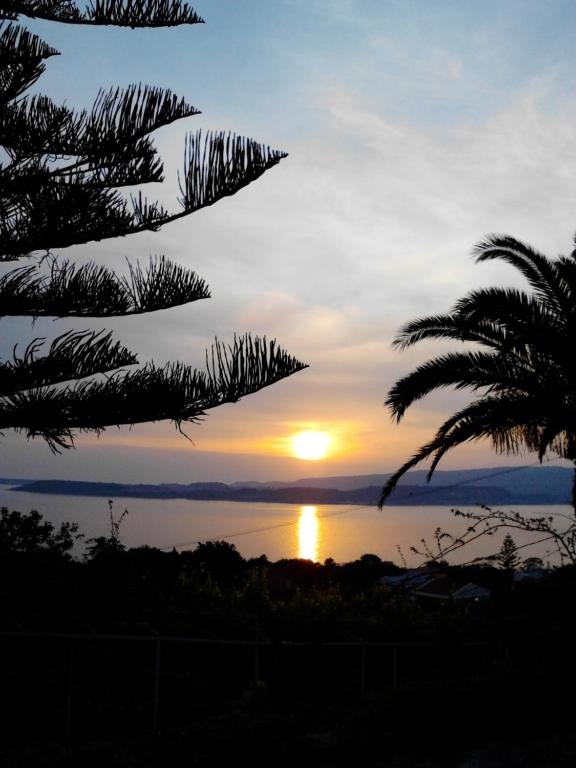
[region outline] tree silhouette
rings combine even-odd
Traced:
[[[519,566],[520,560],[517,547],[511,535],[507,533],[504,538],[500,549],[496,557],[496,561],[501,569],[507,571],[513,571]]]
[[[404,473],[423,460],[432,458],[428,479],[447,451],[466,442],[488,437],[498,453],[517,453],[524,449],[537,452],[540,462],[548,451],[576,463],[576,364],[574,353],[576,346],[576,253],[551,260],[523,243],[506,236],[492,236],[476,247],[477,262],[500,259],[514,266],[528,280],[532,293],[512,288],[484,288],[475,290],[457,302],[449,314],[426,317],[410,322],[402,328],[394,344],[403,350],[425,339],[444,339],[478,344],[485,349],[446,353],[425,362],[393,386],[385,402],[398,422],[409,406],[434,390],[445,387],[467,388],[481,395],[444,422],[432,440],[420,448],[385,484],[380,501],[381,507]],[[573,489],[573,504],[576,511],[576,482]]]
[[[54,250],[158,228],[236,193],[286,156],[252,140],[226,133],[189,134],[186,140],[177,209],[169,210],[140,192],[125,196],[121,189],[163,180],[163,167],[150,136],[158,128],[199,113],[197,109],[168,90],[140,85],[100,92],[91,108],[76,111],[43,95],[24,95],[45,71],[45,61],[59,52],[16,22],[21,15],[72,24],[156,27],[203,22],[187,4],[178,0],[93,0],[85,10],[70,0],[24,0],[3,3],[0,12],[0,147],[0,263],[25,259],[28,263],[0,276],[0,316],[111,317],[157,311],[210,297],[207,285],[197,274],[162,257],[150,257],[146,266],[130,264],[127,277],[92,262],[81,264],[55,256]],[[262,389],[306,367],[272,341],[246,335],[226,345],[217,340],[207,353],[205,372],[176,361],[160,368],[150,362],[135,368],[137,357],[106,332],[68,331],[50,343],[38,338],[0,365],[0,430],[11,429],[44,438],[55,452],[71,446],[78,431],[101,431],[108,426],[170,419],[180,428],[183,422],[196,422],[207,410]]]
[[[34,554],[41,552],[47,552],[67,557],[77,540],[83,537],[78,531],[78,523],[62,522],[57,530],[50,521],[45,521],[40,513],[34,510],[27,514],[23,514],[17,511],[10,511],[3,506],[0,510],[0,552],[4,558],[7,553]]]

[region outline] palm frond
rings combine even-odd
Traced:
[[[382,491],[379,507],[383,506],[403,475],[423,461],[432,458],[427,480],[430,480],[439,462],[448,451],[466,442],[489,438],[498,452],[517,453],[523,445],[532,450],[540,437],[538,426],[538,398],[496,395],[484,397],[471,403],[446,420],[431,441],[424,445],[395,473],[389,478]]]
[[[409,406],[436,389],[450,387],[482,392],[481,397],[445,421],[432,440],[420,448],[386,483],[380,501],[381,507],[404,474],[423,460],[431,459],[429,478],[446,452],[469,440],[490,439],[495,450],[501,453],[516,453],[522,448],[536,452],[541,461],[548,450],[576,461],[576,365],[573,360],[576,343],[576,253],[553,261],[523,243],[506,236],[491,236],[477,246],[477,261],[501,259],[517,268],[527,279],[532,289],[531,294],[512,288],[483,288],[472,291],[457,302],[450,313],[416,319],[403,326],[394,344],[403,349],[426,339],[443,339],[480,343],[488,352],[449,353],[427,361],[396,382],[389,392],[386,402],[396,420],[400,420]]]
[[[464,352],[460,353],[448,353],[424,362],[408,375],[400,379],[389,392],[386,403],[396,421],[400,421],[408,407],[434,390],[446,387],[462,389],[497,391],[513,390],[520,392],[532,389],[538,380],[526,360],[523,365],[517,360],[509,360],[495,353],[475,352]]]
[[[457,341],[478,343],[496,350],[506,347],[507,341],[507,334],[498,324],[492,321],[475,319],[473,323],[455,311],[454,314],[438,315],[420,318],[416,319],[405,324],[393,342],[393,346],[403,350],[424,340],[433,339],[448,339]]]
[[[501,340],[499,351],[505,354],[514,351],[519,353],[526,352],[530,349],[557,359],[563,358],[566,351],[566,334],[570,332],[570,321],[565,312],[560,315],[537,297],[512,288],[486,288],[476,290],[459,300],[453,309],[453,316],[463,324],[472,327],[489,325],[496,330]]]
[[[472,327],[477,321],[485,321],[496,322],[499,326],[517,333],[524,333],[532,328],[539,332],[556,324],[560,329],[567,319],[564,314],[560,316],[547,305],[535,296],[514,288],[499,288],[493,287],[477,289],[472,291],[456,303],[452,311],[457,316],[463,321],[467,320]]]
[[[571,297],[569,289],[559,276],[554,263],[545,256],[529,246],[509,236],[492,235],[478,244],[474,250],[477,262],[499,259],[506,261],[518,269],[527,279],[535,293],[543,298],[549,305],[560,314],[570,308]]]

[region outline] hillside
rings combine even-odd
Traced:
[[[211,482],[183,484],[132,484],[52,480],[27,481],[17,485],[13,490],[30,493],[106,497],[185,499],[193,500],[304,504],[348,504],[377,505],[382,486],[389,475],[366,475],[318,478],[307,478],[289,483],[276,483],[238,482],[231,484]],[[573,470],[561,467],[503,468],[438,471],[428,485],[425,471],[409,472],[390,498],[389,505],[493,505],[570,504]]]

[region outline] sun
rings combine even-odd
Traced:
[[[325,432],[313,431],[302,431],[292,436],[291,441],[292,452],[295,457],[304,460],[319,460],[325,458],[329,451],[332,440],[330,436]]]

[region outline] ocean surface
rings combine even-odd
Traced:
[[[462,534],[467,528],[467,521],[454,517],[448,507],[389,506],[380,511],[373,507],[351,506],[275,504],[209,501],[137,499],[113,499],[113,511],[117,518],[126,508],[129,512],[121,524],[120,539],[128,547],[146,545],[169,549],[194,549],[198,541],[224,539],[234,544],[245,558],[266,554],[270,560],[299,557],[323,562],[328,556],[341,563],[353,560],[368,552],[402,565],[401,550],[409,566],[419,565],[423,559],[409,551],[412,545],[422,550],[422,539],[433,545],[434,530],[439,527],[454,534]],[[52,522],[75,521],[86,539],[110,533],[110,514],[107,500],[102,498],[33,494],[13,491],[7,486],[0,485],[0,506],[24,512],[35,509]],[[483,538],[452,555],[449,562],[456,563],[497,552],[503,535]],[[517,511],[535,516],[552,515],[562,524],[562,516],[571,515],[571,506],[519,506]],[[548,542],[524,548],[519,554],[523,557],[539,556],[555,564],[559,560]],[[516,545],[524,545],[543,536],[513,531]],[[81,544],[75,552],[79,556],[83,554]],[[465,508],[473,512],[480,508]]]

